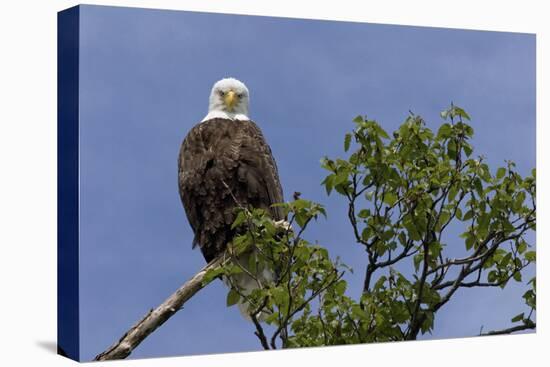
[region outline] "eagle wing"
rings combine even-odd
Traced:
[[[234,236],[231,226],[235,218],[235,207],[241,206],[260,207],[268,210],[275,220],[283,220],[283,214],[280,208],[270,206],[283,201],[283,195],[276,164],[270,148],[258,126],[253,121],[236,121],[218,118],[205,121],[193,127],[182,143],[178,160],[179,173],[178,180],[180,196],[190,224],[195,234],[193,245],[199,245],[208,262],[225,250],[225,246]]]
[[[199,228],[201,217],[198,204],[194,197],[199,196],[206,193],[206,191],[201,192],[202,178],[201,172],[206,170],[207,163],[212,154],[204,144],[201,133],[202,123],[192,128],[183,141],[180,150],[178,158],[178,185],[180,197],[182,202],[189,222],[194,232]]]
[[[275,203],[281,203],[283,200],[283,193],[279,178],[277,165],[273,157],[271,149],[258,126],[253,121],[243,121],[243,132],[240,144],[239,161],[239,179],[248,186],[249,198],[253,201],[258,200],[257,206],[268,209],[275,220],[283,220],[282,210],[278,207],[270,207]]]

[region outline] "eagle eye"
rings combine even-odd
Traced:
[[[225,94],[221,89],[218,93],[219,95],[223,97]]]

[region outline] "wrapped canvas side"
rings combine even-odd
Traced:
[[[74,7],[58,13],[58,155],[58,274],[57,287],[58,353],[75,360],[79,360],[79,284],[78,280],[79,246],[79,233],[78,229],[79,217],[79,182],[78,178],[79,168],[78,141],[79,95],[79,7]]]

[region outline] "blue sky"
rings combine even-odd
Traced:
[[[88,361],[115,341],[148,310],[160,303],[205,263],[199,250],[191,250],[192,236],[177,190],[177,154],[184,135],[206,115],[211,84],[225,76],[233,76],[246,83],[251,93],[251,117],[259,124],[272,148],[278,166],[286,200],[296,191],[327,206],[329,218],[312,226],[307,239],[321,243],[357,271],[348,278],[350,295],[359,296],[366,253],[354,242],[346,217],[345,202],[336,196],[327,197],[320,183],[325,175],[318,162],[323,155],[343,156],[343,134],[353,127],[351,119],[361,113],[379,121],[388,132],[397,128],[411,110],[423,116],[434,129],[440,123],[439,112],[452,102],[466,109],[473,118],[475,153],[485,155],[490,166],[503,165],[506,158],[516,161],[520,173],[527,174],[535,164],[535,35],[337,22],[90,6],[81,9],[80,88],[80,232],[81,358]],[[135,349],[130,358],[261,350],[251,325],[243,320],[236,308],[225,308],[226,288],[216,281],[191,299],[183,309]],[[509,289],[462,290],[437,316],[433,334],[424,338],[459,337],[477,335],[482,324],[486,330],[508,326],[510,318],[522,310],[523,287],[512,284]],[[448,246],[459,248],[462,243],[450,240]]]

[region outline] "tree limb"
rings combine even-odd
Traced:
[[[536,329],[536,323],[530,321],[526,323],[525,324],[512,327],[506,329],[490,331],[489,332],[480,334],[482,336],[499,335],[510,334],[514,332],[532,329]]]
[[[227,260],[225,255],[213,260],[204,267],[155,309],[150,311],[115,343],[106,350],[95,357],[94,360],[99,361],[108,360],[123,359],[129,356],[134,349],[148,336],[178,311],[181,309],[182,305],[206,285],[207,283],[203,284],[203,279],[208,271],[217,267]]]
[[[258,338],[259,339],[262,346],[265,350],[270,350],[269,345],[263,329],[255,314],[251,314],[251,319],[256,327],[256,331],[254,333]]]

